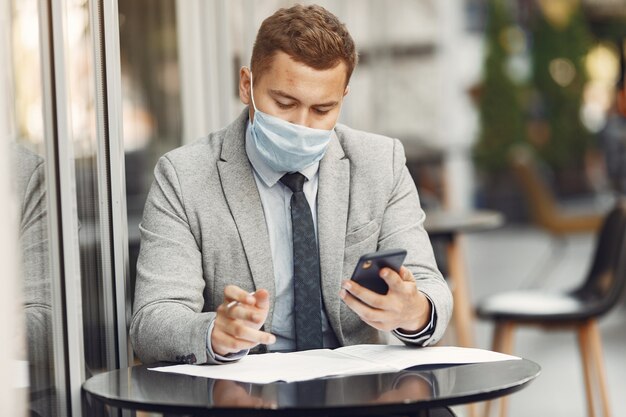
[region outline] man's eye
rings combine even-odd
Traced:
[[[314,109],[314,112],[319,115],[324,115],[328,114],[330,110],[324,110],[318,109]]]
[[[284,109],[288,109],[292,107],[293,107],[293,105],[292,103],[288,104],[285,104],[277,101],[276,103],[279,108]]]

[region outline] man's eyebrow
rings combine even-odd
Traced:
[[[301,102],[298,99],[280,90],[269,89],[269,94],[273,96],[277,96],[281,97],[298,102]],[[330,101],[323,103],[315,104],[316,107],[331,107],[335,106],[340,102],[336,101]]]
[[[298,99],[280,90],[278,90],[270,89],[269,91],[270,95],[283,97],[284,98],[295,101],[299,101]]]

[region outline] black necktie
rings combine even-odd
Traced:
[[[294,304],[296,347],[298,351],[303,350],[323,348],[321,312],[320,268],[318,250],[314,226],[310,207],[303,191],[303,185],[306,179],[302,174],[298,173],[284,175],[280,181],[293,191],[291,199],[291,211],[293,244],[294,290],[295,297]]]

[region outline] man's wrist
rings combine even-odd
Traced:
[[[402,334],[410,336],[419,334],[425,331],[433,321],[433,312],[434,310],[432,302],[424,293],[418,290],[417,298],[418,296],[417,308],[421,309],[422,306],[426,306],[421,314],[419,314],[417,320],[412,320],[398,327],[396,330]]]
[[[212,347],[211,338],[215,322],[214,318],[209,325],[207,333],[206,345],[207,349],[207,354],[210,359],[217,363],[226,363],[235,361],[239,360],[247,355],[250,350],[246,349],[225,355],[221,355],[215,352]]]
[[[421,339],[422,337],[431,335],[434,331],[435,326],[436,322],[436,315],[434,305],[431,299],[425,294],[420,292],[424,297],[427,301],[428,307],[428,321],[424,324],[420,323],[416,330],[408,330],[402,327],[398,328],[393,331],[396,335],[403,338],[414,339],[418,338]]]

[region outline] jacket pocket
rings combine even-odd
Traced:
[[[345,240],[345,248],[347,249],[354,245],[358,244],[366,240],[379,231],[378,223],[374,220],[373,220],[363,225],[360,225],[347,233]]]
[[[376,222],[372,221],[362,227],[356,228],[353,232],[346,234],[346,244],[344,252],[343,269],[343,277],[348,278],[353,272],[359,258],[364,254],[376,251],[378,243],[379,228]]]

